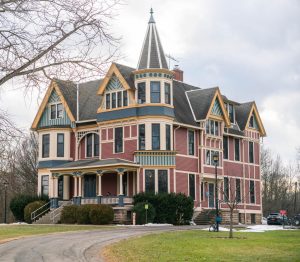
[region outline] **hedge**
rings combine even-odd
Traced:
[[[41,207],[45,205],[46,203],[46,201],[44,201],[38,200],[40,201],[35,201],[28,204],[26,206],[24,209],[24,218],[25,222],[30,223],[32,222],[31,217],[31,213]],[[41,208],[40,212],[44,211]]]
[[[99,204],[100,205],[95,205],[91,207],[89,214],[90,222],[95,225],[108,224],[112,223],[114,218],[114,212],[112,207],[111,206]]]
[[[133,208],[133,212],[137,213],[136,214],[136,224],[140,225],[153,222],[155,217],[155,210],[152,204],[145,202],[138,202]],[[145,204],[148,204],[147,217],[147,222],[146,219],[146,213]]]
[[[64,206],[62,211],[61,214],[60,222],[66,224],[73,224],[77,223],[77,215],[78,207],[80,206],[74,205],[70,205],[68,206]]]
[[[86,205],[77,206],[75,205],[65,206],[62,211],[61,216],[60,222],[66,224],[76,224],[74,223],[83,224],[93,224],[97,225],[104,224],[109,224],[113,222],[114,216],[114,212],[111,206],[100,204],[84,204]]]
[[[14,216],[16,221],[24,221],[24,209],[28,204],[32,202],[41,200],[42,201],[49,202],[49,197],[47,196],[38,196],[19,194],[12,199],[10,203],[10,209],[12,212]]]
[[[147,202],[153,205],[155,210],[156,214],[154,218],[154,223],[167,223],[176,225],[189,224],[190,220],[192,219],[194,203],[193,199],[181,193],[176,194],[174,193],[162,193],[158,194],[150,193],[141,193],[134,196],[134,205]]]

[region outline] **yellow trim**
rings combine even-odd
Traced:
[[[161,116],[148,115],[146,116],[139,116],[131,117],[121,118],[113,120],[109,120],[96,123],[99,125],[97,126],[101,126],[111,124],[127,121],[134,121],[138,120],[145,119],[153,118],[158,119],[173,120],[173,117]]]
[[[104,112],[108,112],[120,110],[124,109],[133,108],[149,106],[162,106],[170,108],[174,108],[174,106],[169,104],[157,103],[148,103],[140,104],[134,103],[136,104],[128,105],[130,106],[116,108],[110,109],[104,109],[100,107],[97,112],[98,113]]]
[[[48,102],[50,96],[53,90],[55,90],[57,93],[65,109],[68,116],[73,123],[75,120],[74,116],[73,116],[69,107],[64,97],[61,92],[59,86],[54,82],[56,81],[52,80],[49,86],[41,104],[33,122],[31,129],[36,129],[42,115]]]
[[[98,124],[95,124],[91,125],[78,126],[74,129],[77,131],[78,130],[86,129],[88,131],[92,128],[97,128],[98,126]]]
[[[125,90],[128,90],[129,99],[129,103],[135,100],[134,97],[133,92],[127,82],[122,75],[117,67],[115,63],[112,63],[105,77],[99,86],[97,94],[99,95],[103,95],[106,87],[110,80],[113,75],[114,74],[115,74],[117,78],[118,78]],[[103,111],[102,107],[104,103],[105,98],[103,97],[102,101],[97,111],[97,113],[99,113]]]
[[[223,99],[222,98],[219,88],[217,86],[217,89],[215,93],[214,98],[213,97],[212,102],[208,111],[207,115],[205,119],[208,119],[209,117],[214,118],[219,120],[224,120],[225,123],[227,127],[230,127],[231,124],[230,121],[227,111],[225,108]],[[223,117],[219,118],[219,119],[218,118],[218,116],[212,115],[211,112],[216,99],[218,98],[219,99],[219,103],[221,107],[223,115]]]
[[[256,117],[257,120],[260,133],[261,136],[266,136],[266,132],[261,119],[255,102],[253,102],[252,107],[249,114],[245,129],[249,129],[249,124],[250,119],[252,114],[254,113]],[[249,130],[253,130],[253,128],[252,128]]]
[[[38,131],[37,129],[38,134],[40,132],[57,131],[73,131],[73,130],[72,128],[68,128],[64,127],[63,128],[53,127],[50,127],[46,128],[40,128]]]
[[[174,75],[174,72],[170,70],[161,68],[154,69],[150,68],[152,69],[145,69],[137,70],[133,71],[133,74],[137,74],[151,72],[160,72],[169,74]]]
[[[114,73],[120,81],[123,86],[126,90],[130,90],[131,89],[126,81],[118,69],[115,63],[112,63],[112,64],[109,69],[105,77],[101,83],[98,90],[98,95],[103,95],[105,89],[109,81],[113,75]]]

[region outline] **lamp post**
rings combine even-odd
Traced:
[[[6,225],[7,221],[7,209],[6,205],[7,199],[7,192],[8,182],[5,181],[4,184],[4,222]]]
[[[217,232],[219,232],[219,215],[218,198],[218,187],[217,174],[218,176],[217,172],[217,168],[219,160],[219,153],[217,152],[215,152],[214,156],[213,154],[213,159],[215,166],[215,199],[216,215],[216,220],[215,218],[216,222]]]
[[[295,182],[295,189],[294,204],[294,215],[296,215],[296,209],[297,195],[297,182]]]

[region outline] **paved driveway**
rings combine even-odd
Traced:
[[[165,226],[161,227],[156,226],[152,227],[117,227],[111,230],[100,230],[84,231],[60,233],[42,236],[26,237],[21,239],[8,242],[0,245],[0,261],[11,262],[9,261],[26,262],[44,261],[48,262],[71,261],[102,261],[99,256],[101,248],[109,244],[129,237],[152,233],[157,233],[165,231],[200,229],[201,227],[197,226],[167,227]]]

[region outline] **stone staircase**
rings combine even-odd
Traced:
[[[47,213],[42,216],[32,223],[33,224],[57,224],[60,220],[62,210],[64,206],[67,206],[72,204],[72,201],[63,201],[58,208],[54,209],[52,209]]]
[[[194,220],[195,224],[200,225],[210,225],[214,223],[215,219],[215,210],[209,209],[211,210],[204,210],[200,212],[196,215],[195,216]]]

